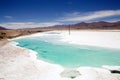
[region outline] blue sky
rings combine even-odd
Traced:
[[[58,24],[68,24],[72,23],[83,22],[102,21],[120,21],[120,0],[0,0],[0,25],[5,26],[3,27],[14,28],[23,28],[23,26],[26,27],[39,27],[50,26]]]

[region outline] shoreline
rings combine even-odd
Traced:
[[[97,47],[106,48],[116,49],[120,50],[120,45],[117,44],[120,44],[120,39],[119,34],[120,36],[120,30],[112,30],[112,33],[110,29],[110,31],[100,30],[99,31],[83,30],[79,31],[81,30],[71,30],[71,34],[69,36],[69,32],[65,30],[61,30],[63,31],[55,31],[42,32],[29,35],[22,36],[10,39],[9,40],[19,39],[22,38],[31,37],[35,36],[34,37],[48,35],[46,34],[47,32],[49,36],[49,33],[52,32],[59,33],[56,35],[59,35],[61,39],[60,41],[63,42],[70,44],[80,45],[89,46]]]
[[[32,66],[36,66],[36,68],[35,69],[29,68],[31,72],[30,72],[31,76],[39,74],[43,75],[44,73],[44,76],[40,76],[39,79],[42,80],[40,79],[49,80],[47,79],[52,78],[52,80],[79,80],[77,79],[84,80],[88,79],[91,80],[100,80],[97,78],[99,75],[100,79],[104,80],[108,79],[111,80],[115,79],[118,80],[120,80],[116,78],[120,78],[120,75],[119,74],[115,74],[117,75],[111,73],[110,71],[111,69],[115,70],[119,70],[120,67],[114,66],[108,66],[98,67],[100,68],[96,67],[92,67],[86,66],[73,69],[68,69],[61,66],[57,64],[53,64],[43,61],[39,59],[37,59],[36,52],[33,51],[28,49],[17,46],[15,42],[9,42],[9,43],[3,46],[3,48],[8,48],[9,46],[9,52],[13,51],[12,50],[11,48],[12,48],[16,49],[15,48],[19,50],[20,48],[20,53],[22,49],[23,50],[26,52],[22,52],[22,54],[17,53],[17,56],[20,57],[18,60],[16,57],[15,60],[13,56],[12,59],[14,64],[14,59],[15,61],[16,62],[16,58],[17,60],[18,62],[19,60],[20,59],[20,62],[19,63],[17,62],[14,66],[12,65],[11,67],[6,66],[5,69],[6,67],[9,68],[7,69],[14,67],[12,68],[16,68],[15,69],[19,67],[20,68],[18,69],[23,68],[25,68],[21,66],[26,66],[27,68],[28,64],[31,64],[30,68]],[[17,76],[19,75],[16,74],[17,72],[17,70],[15,70],[16,73],[12,73],[10,69],[10,72],[11,74],[5,74],[8,76],[12,74],[13,74]],[[19,79],[17,78],[15,77],[16,78],[12,77],[16,80],[20,80],[20,79],[25,80],[23,77]],[[72,77],[73,75],[77,78],[73,79],[71,79],[71,75]],[[22,56],[22,61],[26,60],[24,64],[24,62],[21,62],[21,56]],[[23,71],[19,73],[21,74],[25,74],[26,73],[22,73],[25,71]],[[80,75],[76,75],[76,72],[79,72]],[[39,72],[36,73],[36,69],[38,71],[39,69]],[[29,76],[27,73],[25,76]],[[34,75],[32,72],[35,71]],[[24,70],[27,71],[28,74],[28,70]],[[105,77],[108,76],[107,78]],[[5,79],[8,80],[10,79]],[[7,56],[9,56],[8,54]],[[27,60],[27,64],[26,62]],[[31,62],[32,60],[32,64]],[[34,65],[33,63],[34,61]],[[19,65],[17,64],[21,64]],[[0,70],[1,72],[1,68]],[[9,73],[9,71],[7,72]],[[0,75],[1,77],[1,73]],[[17,65],[19,66],[16,66]],[[43,68],[45,69],[42,69]]]
[[[4,63],[2,63],[5,68],[1,71],[5,72],[4,69],[9,69],[13,68],[12,70],[8,70],[8,72],[0,74],[0,79],[1,77],[1,76],[7,80],[24,80],[28,79],[31,80],[50,80],[48,79],[55,80],[79,80],[77,79],[84,80],[108,80],[119,80],[120,78],[120,74],[114,74],[110,73],[110,70],[119,70],[120,66],[104,66],[104,65],[99,68],[95,67],[91,67],[87,66],[81,67],[74,69],[66,69],[61,66],[57,64],[54,64],[43,61],[39,59],[37,59],[36,52],[25,48],[20,47],[16,45],[16,42],[8,42],[8,43],[1,47],[0,46],[0,51],[4,56],[3,55],[3,60],[5,56],[6,58],[5,54],[8,54],[9,52],[9,55],[6,56],[11,58],[8,58],[8,60],[12,59],[13,62],[9,63],[8,62],[5,64],[10,64],[15,62],[14,67],[13,65],[9,66],[4,65]],[[28,76],[26,77],[21,77],[17,74],[16,75],[18,67],[20,70],[19,74],[24,74],[22,75]],[[13,76],[11,79],[8,79],[11,77],[6,77],[2,75],[12,76],[13,75],[18,76],[16,77]],[[26,66],[29,69],[28,70],[22,71],[21,70],[25,68]],[[76,76],[76,71],[80,73],[80,75],[78,76]],[[32,36],[39,36],[37,35],[42,33],[40,33],[31,35]],[[14,57],[12,57],[8,56],[12,53],[15,53],[13,54],[12,54]],[[21,38],[26,37],[26,36],[22,36],[23,37],[14,38],[17,39]],[[73,76],[77,78],[72,79],[71,76]],[[61,33],[60,36],[65,35]],[[2,67],[0,67],[0,73],[2,68]],[[25,63],[20,61],[23,60],[21,61],[25,61]],[[14,73],[11,71],[15,71],[16,72]],[[29,67],[28,66],[28,65],[32,65]],[[29,76],[33,76],[32,77],[28,77]],[[9,49],[6,51],[4,50]],[[16,54],[16,52],[17,52],[19,53]],[[30,37],[31,36],[27,36],[28,37]],[[15,58],[17,57],[18,55],[18,58]],[[31,67],[31,66],[35,66],[33,67]],[[60,75],[63,74],[63,76]],[[10,73],[12,74],[7,74]],[[23,53],[22,51],[23,49]],[[17,55],[15,56],[13,55]],[[18,62],[19,60],[20,62]],[[1,63],[0,65],[1,66]],[[18,65],[19,64],[21,65]],[[15,67],[15,70],[14,69]],[[30,72],[29,70],[30,69]],[[26,72],[28,73],[25,73]],[[40,74],[42,75],[39,75]]]
[[[67,39],[70,35],[68,35],[68,32],[65,30],[65,31],[48,31],[49,32],[35,33],[35,34],[31,34],[31,35],[20,36],[20,37],[14,38],[9,40],[21,39],[21,38],[32,37],[34,36],[34,37],[37,37],[37,36],[44,36],[44,35],[48,35],[52,33],[54,34],[59,33],[60,34],[61,40],[59,41],[66,42],[65,38],[66,39],[66,35],[67,35]],[[100,45],[96,45],[94,46],[94,45],[89,45],[89,44],[83,46],[101,47],[102,48],[110,49],[111,48],[111,49],[120,50],[120,47],[119,46],[117,48],[113,46],[112,47],[107,47],[105,46],[106,47],[100,46]],[[67,43],[69,43],[69,44],[81,45],[81,44],[79,44],[76,42],[76,43],[73,43],[68,41]],[[81,31],[81,32],[79,32],[80,34],[81,32],[85,33],[84,32],[86,33],[86,32],[89,32],[88,30],[87,31]],[[110,65],[102,65],[101,67],[105,67]],[[73,31],[73,34],[74,32],[78,32],[78,31],[75,30],[75,31]],[[35,52],[35,53],[38,53],[35,51],[32,50],[31,51]],[[100,31],[100,33],[105,31],[102,30],[102,31]],[[99,33],[99,32],[96,31],[95,32]],[[89,66],[85,66],[85,67],[89,67]],[[115,67],[119,65],[116,65]],[[71,36],[72,37],[75,35]],[[59,65],[58,63],[57,65]],[[115,30],[116,33],[116,30]],[[63,38],[63,37],[65,37]],[[91,32],[91,31],[90,31]],[[111,32],[111,31],[110,31]],[[120,32],[119,32],[120,33]],[[47,33],[47,34],[46,33]],[[75,34],[76,35],[76,34]],[[78,36],[78,35],[77,36]],[[73,40],[72,40],[73,41]],[[26,49],[26,48],[25,48]],[[28,50],[29,50],[29,49]],[[51,64],[52,64],[52,63]],[[119,66],[120,67],[120,66]]]

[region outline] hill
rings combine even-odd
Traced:
[[[5,27],[0,26],[0,30],[7,30],[7,28],[3,28]]]
[[[83,22],[75,24],[65,25],[58,25],[50,27],[47,28],[56,29],[68,29],[70,27],[72,29],[99,29],[103,30],[114,29],[120,29],[120,21],[116,22],[107,22],[102,21],[98,22],[93,22],[89,23]]]

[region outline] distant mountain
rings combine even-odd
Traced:
[[[0,30],[6,30],[8,29],[0,26]]]
[[[83,22],[75,24],[65,25],[58,25],[50,27],[48,28],[55,29],[68,29],[70,27],[72,29],[120,29],[120,21],[116,22],[109,22],[101,21],[99,22],[93,22],[89,23]]]
[[[103,30],[112,29],[120,29],[120,21],[116,22],[110,22],[101,21],[97,22],[90,22],[92,23],[81,22],[76,24],[62,25],[48,26],[44,27],[30,28],[25,28],[20,30],[37,30],[35,29],[40,30],[38,29],[43,30],[62,30],[60,29],[64,30],[69,28],[72,29],[76,29],[74,30],[79,29],[105,29]]]
[[[99,22],[93,22],[89,23],[83,22],[75,24],[63,25],[58,25],[46,27],[31,28],[18,29],[20,30],[16,29],[7,29],[3,27],[0,26],[0,31],[1,29],[0,34],[0,39],[12,38],[15,37],[23,35],[33,34],[34,33],[47,31],[56,30],[66,30],[70,29],[75,30],[85,30],[89,29],[92,30],[96,29],[103,30],[111,30],[109,29],[114,30],[116,30],[114,29],[120,30],[120,21],[116,22],[107,22],[101,21]]]

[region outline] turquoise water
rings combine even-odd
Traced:
[[[65,67],[71,67],[88,66],[94,66],[96,67],[104,65],[120,65],[120,50],[108,49],[96,47],[86,46],[80,46],[69,44],[68,44],[60,43],[62,44],[49,42],[51,41],[51,39],[46,42],[44,41],[47,39],[45,37],[41,38],[25,38],[19,39],[14,41],[19,42],[19,46],[27,48],[35,51],[39,53],[37,54],[38,58],[51,63],[59,64]],[[42,39],[44,38],[45,38],[46,39]]]

